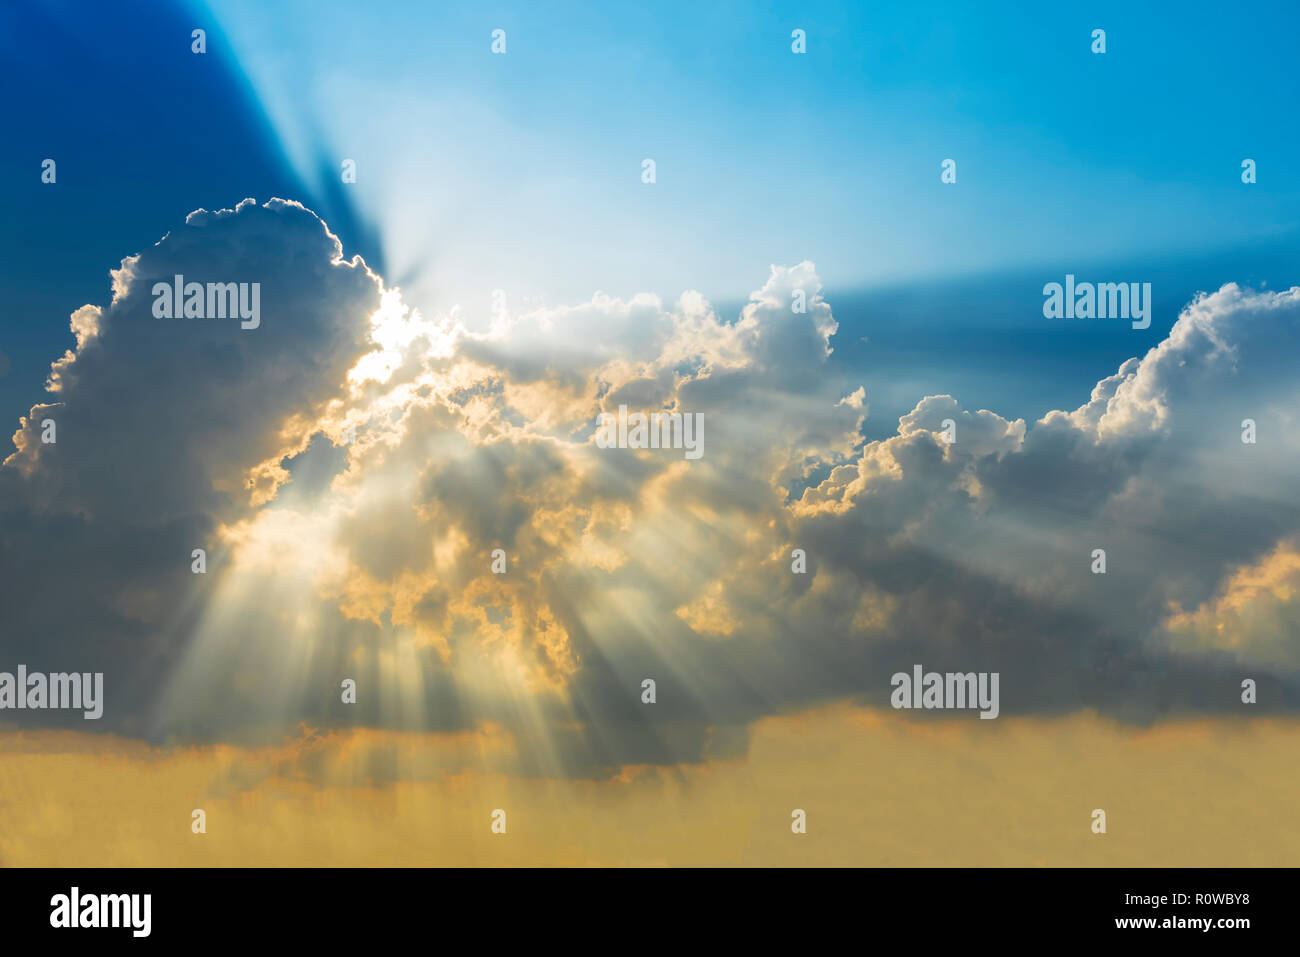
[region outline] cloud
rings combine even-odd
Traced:
[[[1174,611],[1163,624],[1171,649],[1203,653],[1209,649],[1227,652],[1248,667],[1300,671],[1300,643],[1295,638],[1300,621],[1300,550],[1294,542],[1283,542],[1257,562],[1238,567],[1223,583],[1215,596],[1192,611]]]
[[[1001,671],[1002,714],[1094,709],[1133,721],[1240,707],[1237,645],[1171,637],[1206,630],[1229,607],[1247,645],[1269,647],[1278,616],[1235,611],[1278,596],[1232,583],[1300,532],[1294,481],[1300,292],[1249,292],[1230,285],[1190,303],[1165,342],[1101,381],[1082,405],[1026,424],[942,395],[922,397],[887,440],[862,440],[871,388],[829,362],[838,328],[812,263],[775,268],[733,321],[692,292],[669,304],[649,295],[509,314],[488,333],[469,333],[453,317],[423,318],[299,205],[275,200],[189,216],[185,225],[114,271],[114,300],[73,314],[76,347],[51,368],[51,397],[24,420],[1,473],[4,603],[15,612],[6,655],[35,669],[106,671],[106,729],[161,740],[275,741],[302,721],[325,730],[356,726],[457,735],[497,727],[515,743],[513,770],[536,775],[604,775],[621,766],[723,758],[744,752],[755,719],[842,697],[884,705],[894,670]],[[263,326],[153,319],[150,287],[171,276],[263,282]],[[597,416],[619,408],[703,414],[704,457],[687,461],[678,450],[599,449]],[[1275,651],[1253,659],[1262,711],[1298,705],[1296,656]],[[191,548],[209,549],[208,575],[190,574]],[[39,421],[57,419],[58,443],[41,445]],[[1107,549],[1107,574],[1091,573],[1093,549]],[[357,681],[357,703],[340,702],[342,679]],[[1256,420],[1258,443],[1242,444],[1242,419]],[[657,703],[641,703],[643,679],[657,680]],[[791,572],[792,549],[807,552],[807,574]],[[493,550],[505,552],[505,573],[493,572]]]
[[[315,216],[297,204],[274,200],[260,207],[248,199],[233,210],[193,213],[181,227],[113,271],[113,300],[105,307],[86,305],[71,316],[76,345],[51,366],[48,401],[34,407],[14,436],[15,450],[0,469],[0,573],[6,594],[6,659],[34,667],[106,672],[111,712],[138,731],[139,713],[173,664],[204,598],[202,579],[189,573],[192,548],[213,546],[214,529],[255,513],[254,502],[271,496],[281,479],[274,464],[304,443],[327,404],[345,393],[343,377],[369,344],[363,319],[379,305],[380,283],[359,260],[345,261],[338,241]],[[160,320],[153,317],[152,284],[179,273],[197,281],[262,282],[264,322],[253,332],[223,320]],[[42,420],[55,421],[55,443],[41,442]]]

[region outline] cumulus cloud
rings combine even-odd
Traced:
[[[1166,637],[1172,648],[1200,653],[1211,650],[1229,653],[1247,667],[1300,671],[1300,644],[1295,637],[1300,626],[1300,550],[1295,542],[1281,542],[1275,549],[1256,562],[1238,567],[1223,583],[1216,594],[1194,610],[1173,612],[1164,622]]]
[[[6,656],[35,668],[107,672],[106,727],[158,739],[274,739],[299,723],[467,733],[490,726],[509,738],[517,770],[539,774],[603,774],[620,765],[698,760],[743,752],[753,719],[835,697],[884,704],[894,670],[1002,671],[1002,713],[1093,708],[1132,720],[1233,707],[1244,662],[1261,684],[1261,709],[1296,706],[1297,658],[1276,634],[1277,612],[1242,610],[1289,602],[1291,577],[1279,543],[1300,534],[1294,479],[1300,289],[1262,294],[1230,286],[1191,302],[1164,343],[1102,380],[1078,409],[1051,412],[1033,424],[963,407],[955,396],[923,396],[889,439],[862,440],[872,383],[845,380],[829,361],[838,328],[812,263],[775,268],[736,318],[723,318],[696,292],[668,304],[650,295],[511,314],[482,335],[411,309],[301,205],[276,201],[190,215],[185,225],[115,270],[113,302],[73,314],[74,348],[52,366],[49,398],[24,419],[3,469],[0,566],[13,623]],[[263,326],[153,319],[150,286],[172,276],[263,282]],[[704,415],[704,457],[686,461],[679,450],[601,449],[595,443],[599,414],[628,408]],[[1240,642],[1213,641],[1217,621],[1230,614]],[[191,548],[209,548],[208,575],[190,574]],[[58,443],[40,443],[41,419],[58,420]],[[1091,574],[1092,549],[1107,549],[1108,574]],[[339,701],[342,679],[357,681],[356,705]],[[1242,419],[1256,420],[1259,442],[1241,443]],[[656,705],[641,704],[644,678],[658,682]],[[807,574],[791,572],[793,549],[807,553]]]
[[[86,305],[71,316],[75,346],[51,365],[48,399],[24,416],[0,475],[0,574],[6,594],[5,658],[37,668],[106,672],[111,713],[133,728],[183,646],[204,596],[189,568],[192,548],[211,546],[216,527],[254,513],[255,503],[274,494],[282,458],[309,439],[315,419],[342,392],[346,372],[369,344],[364,318],[379,305],[380,281],[359,260],[345,261],[338,241],[316,217],[297,204],[274,200],[260,207],[249,199],[233,210],[198,212],[149,250],[123,260],[113,274],[113,299],[106,307]],[[262,282],[265,323],[254,332],[220,320],[161,320],[153,318],[151,286],[179,274],[197,281]],[[42,421],[55,422],[55,443],[41,442]]]

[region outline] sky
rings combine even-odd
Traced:
[[[6,123],[0,406],[14,436],[0,454],[0,670],[103,672],[106,712],[0,711],[0,803],[22,823],[0,833],[0,863],[50,862],[67,815],[103,824],[81,863],[1274,864],[1299,841],[1285,811],[1300,702],[1300,501],[1296,495],[1300,305],[1294,4],[1261,5],[1234,19],[1205,6],[937,4],[925,10],[855,4],[591,5],[246,2],[101,4],[26,0],[0,9]],[[998,717],[894,708],[890,677],[915,665],[1001,675]],[[155,282],[189,279],[260,284],[260,325],[159,316]],[[703,415],[703,452],[600,447],[599,416],[623,407]],[[1066,279],[1149,284],[1150,321],[1047,318],[1044,285]],[[501,851],[487,818],[508,804],[519,843]],[[1253,779],[1262,813],[1242,823],[1241,778]],[[1118,835],[1088,829],[1096,807],[1110,808]],[[1207,835],[1190,853],[1167,820]],[[791,834],[791,809],[810,811],[808,834]],[[189,830],[197,807],[209,810],[210,833]]]

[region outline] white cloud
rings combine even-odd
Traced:
[[[914,664],[1003,672],[1003,713],[1088,706],[1144,719],[1167,709],[1221,707],[1222,647],[1168,641],[1170,615],[1210,606],[1238,567],[1259,561],[1300,527],[1294,492],[1300,291],[1252,294],[1231,285],[1191,303],[1165,343],[1101,381],[1079,409],[1052,412],[1031,425],[942,396],[922,397],[888,440],[862,441],[868,383],[847,381],[829,360],[838,326],[811,263],[774,269],[734,321],[719,316],[701,296],[594,298],[576,307],[519,310],[485,336],[411,310],[301,206],[277,201],[202,212],[115,272],[113,302],[74,314],[77,348],[57,365],[56,403],[33,410],[0,476],[5,505],[0,566],[26,663],[111,671],[128,714],[105,724],[131,733],[278,734],[289,720],[453,729],[488,720],[537,745],[534,771],[578,774],[625,762],[698,758],[715,728],[736,728],[763,714],[838,695],[885,700],[891,671]],[[172,273],[263,283],[263,327],[152,320],[149,284]],[[619,405],[704,414],[705,457],[595,447],[596,415]],[[641,678],[653,674],[672,691],[652,713],[637,706]],[[331,702],[341,674],[368,690],[346,716]],[[1283,704],[1298,705],[1290,658],[1272,656]],[[214,560],[207,578],[189,575],[189,549],[208,543]],[[37,421],[47,413],[59,419],[59,444],[41,447]],[[1241,418],[1258,420],[1260,443],[1241,445]],[[1090,574],[1092,548],[1108,549],[1109,574]],[[791,574],[790,551],[806,550],[808,574]],[[492,549],[508,553],[507,574],[491,573]],[[940,440],[943,420],[956,422],[957,443]],[[802,289],[808,311],[790,308]]]

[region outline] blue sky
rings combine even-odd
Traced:
[[[472,283],[519,287],[525,295],[584,297],[595,287],[624,296],[648,289],[670,296],[691,287],[716,297],[746,293],[766,263],[813,259],[830,286],[985,271],[1070,257],[1085,260],[1224,247],[1286,230],[1295,221],[1297,132],[1283,117],[1300,92],[1277,17],[1226,18],[1187,7],[1178,19],[1121,4],[1080,9],[973,4],[875,8],[860,4],[662,4],[649,9],[527,4],[460,8],[412,2],[395,33],[391,6],[218,2],[211,6],[300,171],[311,172],[320,152],[359,160],[359,202],[386,227],[400,261],[410,260],[466,308],[473,306]],[[1240,188],[1240,161],[1254,157],[1264,170],[1254,194]],[[943,188],[938,165],[947,157],[958,161],[958,188]],[[637,177],[642,158],[655,158],[659,181],[649,189]],[[507,32],[507,55],[491,56],[489,34],[496,27]],[[808,31],[808,54],[790,53],[793,28]],[[1107,54],[1089,52],[1094,27],[1107,29]]]
[[[486,323],[493,289],[505,289],[513,310],[649,291],[671,300],[690,288],[731,309],[764,280],[769,265],[814,260],[841,325],[837,358],[874,369],[872,430],[885,432],[916,399],[911,386],[937,387],[961,370],[977,392],[962,399],[1028,415],[1081,400],[1098,376],[1158,341],[1188,297],[1229,279],[1283,288],[1297,278],[1300,135],[1290,117],[1300,92],[1290,41],[1300,17],[1294,4],[1260,4],[1234,17],[1206,5],[1181,5],[1177,16],[1128,4],[1048,5],[939,4],[927,6],[810,3],[595,5],[262,2],[148,3],[128,19],[88,4],[40,2],[5,8],[3,38],[11,147],[1,159],[18,228],[2,239],[9,294],[2,349],[12,362],[0,398],[10,420],[32,401],[50,359],[68,345],[67,313],[107,294],[107,268],[159,238],[191,209],[286,194],[321,212],[337,233],[427,313],[459,308],[470,324]],[[1040,287],[1068,271],[1142,280],[1159,271],[1158,314],[1147,333],[1082,325],[1041,337]],[[39,161],[51,155],[61,164],[55,188],[39,183]],[[190,54],[189,29],[209,30],[209,54]],[[340,159],[358,161],[358,183],[339,184]],[[958,184],[940,184],[942,159],[957,160]],[[1241,184],[1240,161],[1256,159],[1259,183]],[[961,349],[953,366],[953,341],[990,343],[990,354]],[[507,55],[490,54],[491,30],[506,30]],[[792,55],[790,32],[806,30],[808,53]],[[1092,29],[1106,29],[1107,53],[1090,53]],[[657,161],[657,183],[640,182],[641,159]]]

